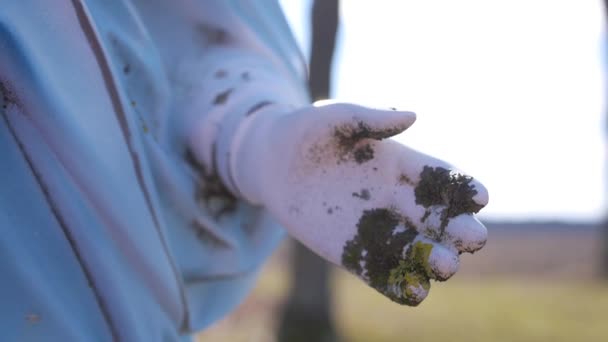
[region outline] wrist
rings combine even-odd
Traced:
[[[258,134],[262,130],[271,134],[272,129],[266,129],[269,119],[293,110],[293,106],[302,106],[308,102],[307,94],[302,90],[302,82],[295,82],[281,72],[273,69],[271,64],[257,56],[238,54],[230,50],[223,50],[210,57],[214,61],[207,61],[202,83],[204,87],[198,96],[195,107],[189,109],[193,114],[185,126],[188,142],[195,158],[203,164],[207,173],[216,175],[229,192],[238,197],[242,197],[255,204],[260,204],[259,192],[251,189],[249,178],[258,179],[252,175],[259,172],[250,168],[264,166],[254,159],[255,163],[241,161],[241,159],[251,160],[250,155],[255,155],[257,159],[264,158],[263,146],[268,134]],[[265,120],[257,120],[261,116]]]
[[[276,137],[280,132],[280,118],[294,111],[292,106],[280,104],[270,104],[258,110],[251,115],[246,117],[241,123],[230,142],[230,150],[227,173],[241,197],[253,204],[262,205],[267,202],[264,197],[272,193],[273,180],[278,181],[276,178],[285,163],[285,153],[280,152],[288,146],[278,146]]]

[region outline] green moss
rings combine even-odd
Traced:
[[[429,280],[432,275],[432,270],[429,263],[429,259],[433,246],[432,244],[422,242],[418,241],[407,251],[405,260],[400,260],[399,265],[391,270],[388,281],[388,285],[399,287],[405,296],[404,300],[408,301],[410,305],[416,305],[419,301],[413,289],[422,288],[428,291],[430,288],[430,282]]]
[[[402,295],[405,287],[401,286],[402,290],[401,295],[391,290],[391,286],[407,284],[404,280],[406,275],[419,277],[418,285],[428,283],[428,258],[432,245],[419,242],[409,249],[404,260],[403,251],[406,246],[412,243],[418,233],[408,222],[393,210],[384,208],[365,210],[357,226],[357,233],[353,239],[346,242],[342,256],[342,263],[346,269],[360,276],[364,276],[368,281],[369,285],[396,302],[403,304],[414,305],[418,302]],[[365,270],[361,265],[363,261],[365,265]]]
[[[405,275],[405,281],[400,285],[402,290],[403,294],[405,294],[405,299],[409,301],[408,305],[416,305],[420,303],[420,299],[415,291],[415,289],[421,288],[426,291],[430,291],[430,283],[429,278],[423,275],[415,273],[409,273]]]
[[[408,265],[404,260],[400,260],[399,265],[394,268],[391,270],[389,275],[388,282],[389,285],[394,285],[399,284],[405,280],[405,275],[408,273],[409,269]]]
[[[406,275],[405,280],[406,284],[411,285],[415,287],[421,287],[426,291],[430,290],[430,282],[429,278],[423,276],[423,275],[412,273],[410,273]]]
[[[389,277],[388,284],[392,285],[406,281],[408,275],[419,273],[423,274],[430,279],[433,273],[429,261],[430,254],[434,245],[418,241],[412,246],[411,246],[406,255],[406,260],[399,260],[399,265],[391,270]]]
[[[419,241],[414,244],[412,248],[412,252],[410,257],[412,263],[422,270],[423,270],[427,277],[431,277],[433,273],[430,265],[429,260],[430,254],[433,248],[433,245],[429,243],[424,243]]]

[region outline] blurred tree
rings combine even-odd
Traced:
[[[606,208],[606,215],[605,215],[602,229],[603,235],[602,261],[601,265],[602,265],[601,273],[604,278],[608,280],[608,208]],[[608,20],[608,0],[604,0],[604,9],[605,27]],[[608,110],[606,110],[605,125],[606,123],[606,138],[608,138]],[[608,66],[608,61],[604,61],[604,68],[606,69]],[[606,78],[608,73],[604,70]],[[604,162],[608,165],[608,159]],[[608,181],[608,174],[606,178]],[[604,95],[608,97],[608,94]]]
[[[278,341],[283,342],[334,342],[339,340],[332,320],[331,295],[329,285],[330,265],[294,239],[291,253],[291,287],[289,296],[283,310],[283,314],[278,333]],[[312,9],[312,42],[310,64],[309,89],[313,100],[325,99],[329,97],[330,89],[331,68],[338,25],[339,9],[339,0],[315,0]]]
[[[339,341],[332,318],[331,297],[329,282],[329,277],[331,269],[327,262],[316,255],[297,241],[292,240],[291,271],[291,287],[288,299],[284,307],[278,333],[278,342],[309,342],[313,341],[332,342]]]
[[[330,92],[330,83],[332,62],[335,48],[335,44],[339,17],[339,0],[315,0],[312,12],[312,44],[310,62],[309,87],[313,101],[329,98]]]

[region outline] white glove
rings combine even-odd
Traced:
[[[350,104],[333,104],[317,107],[311,106],[295,110],[280,105],[268,104],[243,120],[232,141],[229,165],[234,184],[241,196],[253,203],[264,206],[295,238],[332,263],[343,266],[395,302],[416,306],[427,296],[430,286],[429,279],[447,280],[458,270],[460,252],[476,252],[485,245],[487,230],[473,215],[488,203],[488,191],[477,181],[456,171],[449,164],[411,149],[388,138],[405,130],[415,122],[415,114],[410,112],[372,109]]]

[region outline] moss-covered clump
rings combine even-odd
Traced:
[[[423,299],[419,296],[425,296],[430,287],[430,279],[433,275],[429,260],[433,245],[429,243],[425,243],[418,241],[409,248],[406,254],[405,260],[401,260],[398,266],[391,270],[388,279],[388,284],[392,290],[403,295],[407,300],[411,301],[410,305],[416,305]],[[422,290],[424,294],[417,292]]]
[[[403,219],[399,214],[392,210],[384,208],[365,210],[357,225],[358,231],[354,238],[346,242],[342,256],[342,264],[350,271],[366,279],[371,286],[388,297],[392,300],[401,304],[416,305],[421,301],[417,289],[429,290],[431,271],[428,260],[433,245],[420,242],[412,244],[418,233],[408,220]],[[404,257],[404,250],[409,244],[410,246]]]

